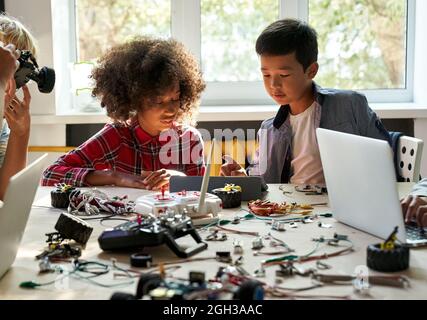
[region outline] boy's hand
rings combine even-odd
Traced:
[[[405,223],[409,223],[413,220],[415,220],[419,226],[426,227],[427,225],[427,198],[418,196],[409,195],[401,201],[402,210],[405,219]]]
[[[29,90],[27,86],[22,87],[24,95],[22,102],[15,94],[16,88],[14,79],[11,79],[8,83],[4,101],[4,115],[6,119],[12,134],[19,136],[23,136],[29,134],[31,121],[30,112],[29,107],[30,109],[31,96]]]
[[[12,78],[15,72],[19,66],[19,62],[17,60],[20,54],[12,43],[5,46],[0,41],[0,84],[5,86],[8,80]]]
[[[221,176],[247,176],[245,169],[240,165],[236,162],[235,162],[233,158],[226,154],[223,158],[226,162],[221,166],[220,173]]]
[[[143,182],[147,190],[159,190],[165,185],[169,184],[170,176],[171,178],[171,173],[170,171],[165,169],[161,169],[161,170],[151,172],[148,176],[147,175],[143,181]]]

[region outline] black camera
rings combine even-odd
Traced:
[[[21,51],[21,54],[18,60],[20,65],[18,69],[15,74],[14,78],[16,83],[16,88],[18,89],[25,85],[29,80],[33,80],[38,84],[38,88],[40,92],[45,93],[49,93],[53,90],[55,83],[55,72],[53,69],[46,67],[40,69],[34,57],[30,51]]]

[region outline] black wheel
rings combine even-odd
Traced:
[[[61,214],[54,228],[60,233],[63,238],[67,239],[71,239],[82,244],[86,244],[93,230],[93,228],[85,221],[77,217],[67,213],[61,213]]]
[[[158,274],[142,274],[140,278],[137,287],[136,298],[140,299],[145,295],[146,295],[152,290],[158,287],[159,287],[162,282],[162,277]]]
[[[263,300],[264,298],[264,290],[262,286],[259,282],[252,280],[247,280],[240,285],[238,289],[234,295],[234,299],[245,301]]]
[[[131,294],[120,292],[116,292],[111,296],[110,300],[137,300],[136,296],[135,296]]]
[[[390,250],[381,250],[379,243],[374,245],[369,245],[367,249],[367,266],[372,269],[376,271],[385,272],[393,272],[402,271],[408,269],[409,265],[409,247],[405,246],[396,245],[394,249]]]
[[[71,193],[74,189],[72,188],[64,192],[60,190],[52,190],[51,193],[51,203],[52,207],[57,208],[64,209],[68,208],[70,201],[69,202],[69,197]]]

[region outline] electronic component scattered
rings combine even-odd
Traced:
[[[319,222],[318,225],[318,227],[322,228],[326,228],[327,229],[332,228],[332,225],[330,224],[325,223],[321,222]]]
[[[265,268],[262,266],[261,265],[260,269],[255,270],[254,275],[256,277],[262,278],[265,277],[266,273]]]
[[[192,271],[189,274],[188,280],[172,278],[171,279],[165,278],[158,274],[147,273],[141,275],[137,286],[136,295],[131,295],[126,293],[116,292],[111,296],[111,300],[131,300],[144,299],[148,298],[152,300],[191,300],[202,299],[219,300],[232,299],[245,301],[264,300],[264,291],[263,284],[255,280],[249,280],[244,276],[234,267],[221,267],[214,278],[206,281],[204,272]]]
[[[209,153],[207,157],[207,162],[203,179],[200,191],[186,191],[166,193],[164,187],[161,191],[161,194],[153,194],[142,196],[136,199],[135,211],[139,213],[159,216],[168,210],[173,210],[176,214],[185,215],[191,218],[194,225],[207,225],[215,223],[219,221],[218,213],[222,210],[222,201],[218,196],[207,193],[209,183],[212,158],[215,138],[213,138]]]
[[[259,250],[263,248],[264,246],[263,242],[261,237],[259,237],[255,238],[252,242],[252,249],[255,250]]]
[[[68,208],[70,201],[69,199],[70,195],[75,189],[73,186],[63,183],[60,183],[55,185],[55,189],[51,191],[51,203],[52,207],[57,208],[64,209]]]
[[[248,207],[251,212],[256,215],[264,217],[270,217],[287,215],[292,214],[307,215],[313,212],[313,206],[307,204],[287,203],[285,202],[280,204],[278,203],[272,202],[268,200],[254,200],[248,202]]]
[[[368,276],[367,281],[371,284],[394,287],[403,288],[408,287],[410,283],[407,277],[399,275],[394,276],[382,276]],[[337,275],[325,274],[313,273],[312,278],[321,283],[338,284],[344,284],[346,283],[351,284],[358,277],[353,275]]]
[[[237,186],[233,184],[228,184],[223,188],[219,188],[212,190],[212,193],[217,196],[222,200],[222,205],[224,209],[231,208],[236,208],[241,206],[242,196],[242,191],[240,186]]]
[[[173,213],[156,218],[152,215],[141,217],[135,221],[130,221],[119,225],[114,228],[105,229],[98,239],[99,244],[102,250],[115,250],[130,249],[157,246],[165,244],[179,257],[183,258],[187,258],[196,254],[206,249],[207,245],[200,237],[193,225],[191,219],[187,216],[180,214],[175,214]],[[190,248],[182,248],[175,240],[185,236],[189,235],[195,240],[197,244]]]
[[[231,263],[232,262],[231,253],[228,251],[217,251],[216,254],[216,260],[219,262],[227,263]]]
[[[233,243],[234,250],[234,254],[237,255],[242,255],[243,253],[243,249],[242,242],[240,241],[235,240]]]
[[[95,188],[84,191],[77,189],[70,192],[69,199],[70,201],[68,209],[69,213],[76,215],[97,215],[103,212],[115,215],[124,215],[135,212],[135,203],[132,201],[127,201],[127,196],[109,198],[107,194]]]
[[[226,234],[224,233],[219,233],[219,230],[215,230],[204,239],[207,241],[226,241],[228,239]]]
[[[284,221],[276,220],[272,222],[272,229],[278,231],[286,231],[286,222]]]
[[[131,266],[139,268],[150,268],[152,264],[152,256],[148,254],[142,253],[135,253],[130,256],[130,262]]]
[[[73,215],[66,213],[61,213],[54,228],[59,232],[64,239],[71,239],[75,241],[84,245],[86,244],[93,230],[93,228],[85,221]]]

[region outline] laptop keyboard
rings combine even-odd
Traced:
[[[414,225],[406,225],[406,236],[408,240],[427,240],[427,228],[422,228],[418,226]]]

